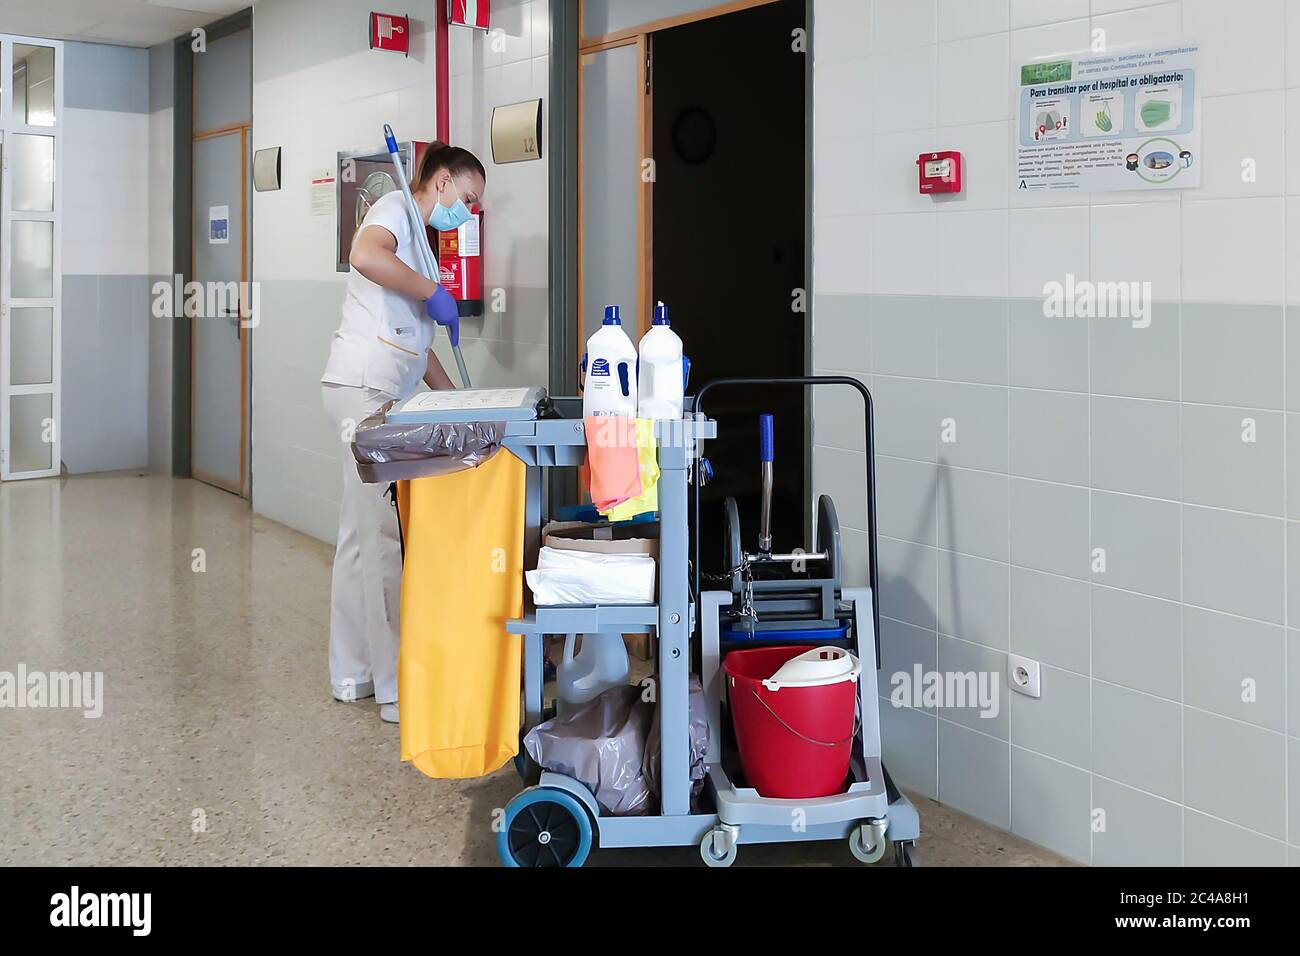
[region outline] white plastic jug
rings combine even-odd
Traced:
[[[628,681],[630,664],[622,634],[583,634],[581,650],[574,653],[578,635],[570,634],[566,635],[562,658],[556,665],[557,711],[562,714],[595,698],[608,689],[626,685]]]
[[[636,416],[638,406],[636,364],[637,356],[636,348],[622,328],[618,305],[606,305],[602,327],[589,337],[583,363],[585,374],[583,405],[583,416]]]
[[[642,337],[639,347],[639,398],[638,417],[656,420],[680,420],[684,410],[685,372],[682,340],[671,328],[667,307],[661,301],[656,307],[651,328]]]

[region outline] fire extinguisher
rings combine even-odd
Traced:
[[[482,245],[483,213],[481,206],[470,206],[471,218],[454,230],[438,232],[436,245],[441,285],[456,299],[460,316],[480,316],[484,312],[483,291]]]

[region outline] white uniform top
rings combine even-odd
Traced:
[[[374,388],[398,399],[406,399],[417,392],[426,367],[426,351],[432,344],[436,326],[425,312],[424,303],[382,287],[353,268],[348,275],[341,323],[332,340],[330,354],[321,382],[326,383]],[[409,215],[403,194],[395,189],[375,202],[356,232],[379,225],[397,238],[396,254],[402,262],[420,272]]]

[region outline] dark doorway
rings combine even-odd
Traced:
[[[690,393],[712,380],[742,376],[796,376],[805,374],[805,311],[792,310],[796,290],[805,290],[805,226],[808,200],[805,185],[805,137],[806,55],[795,39],[806,26],[805,0],[784,0],[652,34],[653,238],[653,297],[666,303],[692,364]],[[745,548],[756,549],[760,490],[758,414],[766,411],[775,415],[776,461],[772,523],[775,549],[790,550],[812,544],[805,540],[805,390],[785,387],[754,394],[720,390],[708,396],[706,411],[719,422],[719,439],[706,449],[717,477],[702,491],[703,570],[721,570],[722,499],[737,497]]]

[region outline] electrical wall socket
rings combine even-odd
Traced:
[[[1019,693],[1034,698],[1041,698],[1040,663],[1028,658],[1012,654],[1008,658],[1008,672],[1007,677],[1010,688]]]

